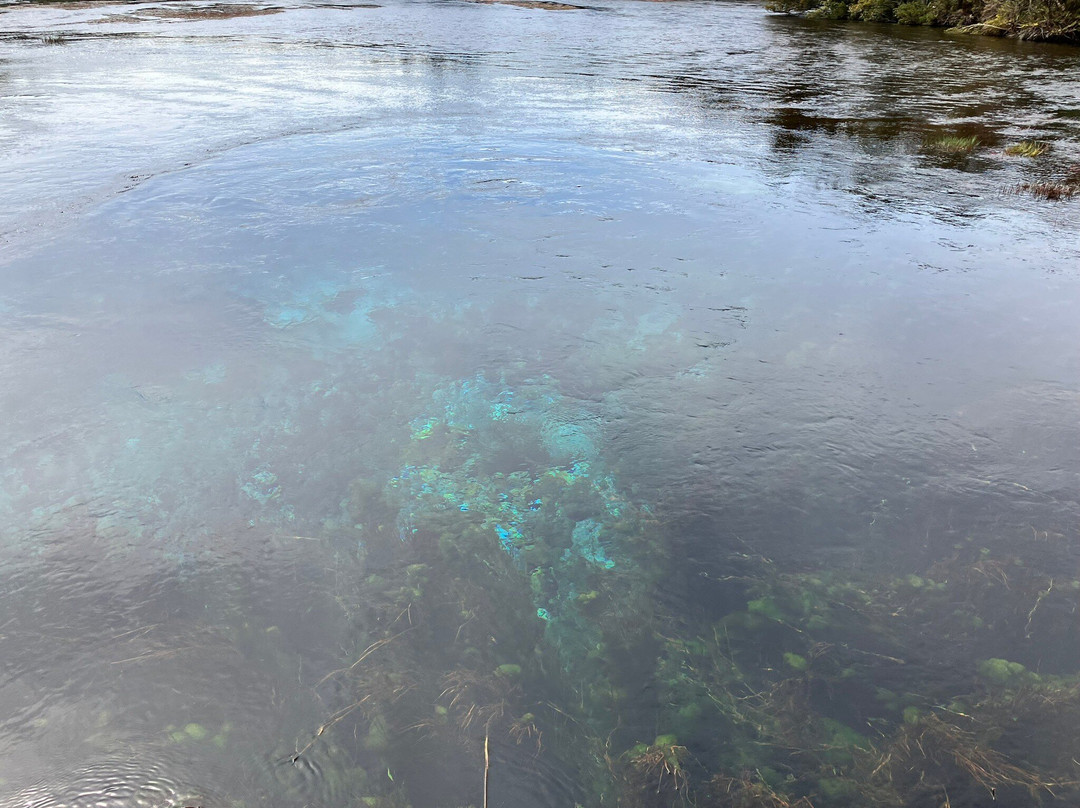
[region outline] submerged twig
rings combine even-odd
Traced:
[[[488,804],[488,789],[490,764],[489,745],[489,733],[485,730],[484,747],[484,763],[483,786],[483,808],[487,808]]]
[[[109,664],[122,664],[147,660],[165,658],[184,652],[184,651],[197,650],[197,646],[185,647],[149,652],[133,657],[120,660],[114,660]]]
[[[378,640],[367,647],[356,660],[350,666],[330,672],[316,683],[315,688],[319,687],[331,679],[341,674],[351,672],[373,653],[394,640],[413,630],[414,626],[410,627],[394,635]]]
[[[1050,579],[1048,588],[1044,591],[1040,592],[1036,599],[1034,604],[1028,614],[1027,622],[1025,628],[1025,638],[1030,640],[1031,632],[1031,626],[1033,618],[1041,602],[1051,591],[1054,585],[1053,579]]]
[[[310,740],[303,748],[299,750],[289,759],[294,764],[311,748],[324,733],[353,712],[361,707],[370,697],[366,697],[340,710],[318,728]]]
[[[317,741],[324,733],[336,724],[361,707],[371,698],[370,694],[363,698],[343,708],[333,715],[317,729],[309,742],[291,757],[291,762],[295,764]],[[416,626],[411,626],[394,635],[380,639],[368,646],[350,666],[330,672],[316,683],[317,688],[331,679],[341,674],[352,672],[373,653],[396,639],[413,630]],[[394,622],[408,611],[404,610]]]

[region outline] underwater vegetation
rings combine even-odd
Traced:
[[[983,126],[944,127],[913,119],[838,117],[808,114],[796,108],[781,108],[769,114],[769,122],[777,128],[773,146],[780,154],[789,154],[813,141],[813,135],[820,133],[831,138],[842,138],[845,146],[871,155],[885,143],[905,153],[917,153],[929,165],[952,172],[983,173],[1010,171],[1027,178],[1027,182],[1013,182],[1003,189],[1006,193],[1030,195],[1050,201],[1073,198],[1080,187],[1074,156],[1069,153],[1067,144],[1060,140],[1026,139],[1009,143],[1002,132]],[[953,180],[943,176],[942,181],[950,185]]]
[[[1071,199],[1080,193],[1080,166],[1073,165],[1069,168],[1062,179],[1031,182],[1020,184],[1013,189],[1015,193],[1024,193],[1050,201],[1066,200]]]
[[[827,570],[808,562],[781,564],[735,542],[725,548],[727,575],[710,580],[724,613],[688,613],[660,594],[679,564],[671,550],[677,537],[661,512],[624,492],[596,449],[602,437],[582,411],[544,379],[522,388],[478,377],[440,386],[401,438],[401,467],[380,485],[359,479],[343,509],[370,537],[363,548],[369,572],[353,607],[357,642],[352,653],[316,686],[328,707],[328,721],[296,745],[295,760],[317,744],[352,738],[371,790],[370,805],[498,805],[490,774],[508,759],[532,761],[524,770],[562,772],[567,805],[645,807],[688,805],[721,807],[979,805],[989,798],[1010,805],[1067,805],[1080,796],[1073,728],[1080,719],[1080,651],[1037,657],[1032,645],[1078,648],[1072,621],[1059,619],[1080,605],[1080,584],[969,538],[923,571],[900,574],[888,569]],[[434,777],[445,785],[437,795],[423,784]]]

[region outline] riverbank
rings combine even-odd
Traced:
[[[853,20],[923,26],[946,27],[958,32],[1007,37],[1029,40],[1080,44],[1080,0],[959,0],[833,0],[770,0],[767,6],[771,11],[837,20]]]
[[[913,26],[944,27],[957,32],[1039,41],[1080,44],[1080,0],[851,0],[767,0],[766,7],[771,11],[823,19],[891,23]],[[552,10],[573,10],[581,7],[550,0],[475,0],[482,3],[494,3]],[[57,7],[79,8],[102,4],[116,5],[107,0],[22,0],[14,5],[42,4]],[[224,5],[214,5],[206,16],[232,16]],[[276,13],[280,8],[259,8],[255,13]]]

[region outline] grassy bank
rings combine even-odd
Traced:
[[[844,19],[946,27],[965,32],[1034,40],[1080,43],[1080,0],[851,0],[772,0],[767,4],[770,10],[840,20]]]

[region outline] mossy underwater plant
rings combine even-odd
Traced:
[[[351,698],[299,748],[304,753],[330,730],[365,738],[362,751],[405,781],[416,756],[427,753],[458,766],[475,766],[497,749],[524,747],[578,773],[580,802],[588,804],[610,790],[615,777],[605,745],[614,703],[620,700],[620,666],[612,657],[635,654],[642,632],[652,642],[649,592],[661,571],[641,563],[652,550],[655,519],[647,508],[631,502],[597,460],[594,442],[551,388],[535,385],[528,395],[479,377],[437,388],[432,411],[412,419],[399,467],[382,488],[357,485],[342,522],[375,525],[362,549],[375,563],[361,597],[369,606],[357,614],[358,641],[354,657],[319,683],[321,692],[348,692]],[[497,457],[531,457],[531,462],[514,468],[500,468]]]
[[[1053,628],[1043,615],[1060,613],[1077,591],[988,548],[962,545],[955,555],[919,570],[837,570],[783,565],[734,543],[726,551],[726,575],[712,584],[725,595],[723,613],[685,611],[659,595],[672,573],[674,530],[652,504],[635,501],[603,463],[596,434],[565,428],[576,416],[552,382],[523,393],[510,384],[478,377],[438,387],[430,411],[417,413],[400,443],[400,462],[381,485],[359,484],[343,507],[342,523],[370,525],[363,548],[371,573],[359,590],[354,651],[317,686],[324,699],[340,705],[297,747],[301,755],[331,735],[354,740],[363,769],[394,774],[369,780],[370,800],[425,801],[411,790],[435,765],[476,774],[448,803],[482,805],[491,767],[516,754],[543,761],[535,771],[559,770],[573,802],[584,807],[667,808],[681,804],[725,808],[838,808],[934,804],[975,805],[960,795],[997,793],[1014,805],[1065,804],[1078,794],[1061,743],[1034,750],[1029,761],[1015,754],[1018,732],[1068,733],[1065,723],[1080,719],[1080,676],[1037,672],[1022,653],[1027,638]],[[929,636],[941,638],[934,663],[914,665]],[[504,457],[528,458],[528,462],[505,466]]]

